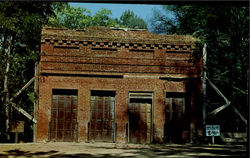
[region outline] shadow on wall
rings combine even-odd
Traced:
[[[202,107],[203,103],[202,96],[202,79],[201,77],[192,79],[192,72],[188,72],[187,74],[190,79],[186,81],[186,90],[190,95],[190,112],[189,110],[190,118],[190,142],[196,143],[200,143],[204,142],[203,128],[202,115]],[[193,53],[191,54],[190,61],[188,62],[192,62],[196,70],[197,68],[197,74],[198,76],[202,76],[202,65],[198,64],[201,62],[202,53],[201,55],[202,49],[200,43],[196,43],[195,49]]]
[[[190,141],[190,137],[189,133],[190,129],[189,130],[190,122],[190,112],[189,95],[186,93],[179,93],[169,92],[165,94],[166,96],[166,100],[168,100],[165,106],[165,110],[166,114],[165,115],[164,134],[164,142],[169,143],[176,143],[180,144],[185,143],[189,143]],[[170,112],[169,106],[171,106],[172,112]],[[172,103],[170,103],[170,100],[172,100]]]
[[[172,98],[185,98],[185,112],[182,118],[179,120],[177,116],[174,120],[174,114],[172,120],[168,122],[167,113],[166,116],[166,120],[164,126],[164,142],[171,143],[199,143],[203,142],[202,129],[203,131],[202,120],[202,102],[203,104],[202,95],[202,82],[200,77],[202,72],[201,57],[201,50],[198,44],[198,48],[193,51],[195,52],[191,54],[187,62],[191,65],[191,67],[183,65],[179,61],[175,61],[174,66],[174,71],[179,71],[188,76],[184,79],[169,79],[178,82],[184,82],[185,84],[186,93],[182,96],[178,96],[182,93],[175,93],[178,95]],[[165,106],[165,111],[167,111],[167,106]],[[194,77],[195,74],[199,77]]]

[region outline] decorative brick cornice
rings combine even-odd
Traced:
[[[182,44],[177,45],[171,44],[166,44],[168,43],[163,44],[159,44],[141,43],[124,43],[112,42],[104,41],[100,42],[94,41],[83,41],[71,40],[67,40],[47,39],[42,39],[41,42],[41,44],[48,44],[53,45],[57,47],[82,47],[101,48],[118,48],[116,49],[122,48],[144,50],[151,50],[164,49],[167,51],[193,51],[191,50],[195,47],[193,45],[189,44],[190,45]]]
[[[43,28],[41,44],[46,44],[53,45],[56,47],[61,47],[66,48],[64,47],[75,48],[85,47],[98,48],[107,48],[111,49],[113,48],[117,49],[124,48],[131,50],[146,50],[153,51],[159,49],[167,50],[165,52],[172,52],[172,51],[176,52],[180,51],[181,52],[189,52],[193,50],[195,43],[199,40],[191,36],[181,35],[166,35],[152,34],[146,30],[130,30],[126,31],[122,30],[116,30],[104,27],[91,27],[78,30],[72,30],[57,28]]]

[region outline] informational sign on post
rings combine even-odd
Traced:
[[[15,143],[19,142],[18,141],[18,133],[23,133],[24,131],[24,121],[17,121],[13,122],[10,122],[9,125],[9,132],[15,133]]]
[[[206,125],[206,136],[211,136],[212,138],[212,142],[214,145],[214,136],[220,136],[220,126],[218,125]]]

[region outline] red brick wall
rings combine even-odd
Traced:
[[[128,101],[128,97],[129,91],[144,91],[153,92],[154,96],[153,103],[154,118],[154,122],[155,132],[154,137],[158,139],[163,139],[163,128],[165,120],[165,115],[164,111],[165,99],[166,92],[185,92],[186,90],[185,84],[183,82],[169,81],[163,81],[163,80],[148,78],[150,79],[130,77],[132,78],[121,78],[113,79],[101,78],[75,77],[41,76],[40,80],[39,99],[40,97],[39,104],[38,141],[48,140],[48,125],[50,121],[51,110],[50,106],[52,101],[51,97],[53,88],[62,89],[78,89],[78,126],[79,124],[78,139],[80,141],[87,141],[87,126],[89,121],[90,101],[90,90],[111,90],[116,91],[116,112],[117,134],[116,142],[126,142],[126,125],[128,117],[127,109],[129,100]],[[165,90],[163,84],[165,84],[166,88]]]
[[[107,39],[103,37],[94,37],[86,36],[86,30],[84,36],[80,37],[78,32],[63,30],[44,30],[42,41],[41,48],[42,55],[41,58],[41,73],[39,87],[39,111],[37,141],[48,141],[48,131],[51,114],[52,89],[56,88],[65,89],[78,89],[78,141],[88,141],[88,127],[90,107],[90,94],[91,90],[111,90],[116,91],[116,120],[117,125],[116,142],[127,142],[126,129],[126,125],[128,121],[128,98],[129,91],[144,91],[153,92],[153,121],[154,127],[153,132],[154,141],[159,142],[163,142],[163,137],[165,118],[165,102],[166,92],[187,92],[191,94],[192,98],[191,108],[193,112],[194,121],[198,128],[199,122],[201,118],[201,104],[194,100],[199,100],[201,92],[201,85],[200,81],[201,71],[201,61],[194,63],[188,61],[192,58],[191,53],[194,46],[194,41],[183,40],[184,36],[180,36],[174,38],[169,36],[159,36],[153,35],[154,39],[145,39],[141,38],[150,36],[149,32],[132,32],[127,31],[130,36],[129,42],[124,38]],[[59,76],[63,74],[110,75],[121,75],[123,78],[83,77],[77,76]],[[185,81],[172,81],[159,79],[159,77],[163,77],[167,75],[173,77],[195,77],[199,79]],[[116,34],[122,34],[111,29],[112,37]],[[69,37],[64,36],[70,34],[74,34]],[[99,50],[100,47],[107,50]],[[140,37],[136,38],[135,33]],[[168,38],[173,41],[167,41]],[[51,75],[52,74],[57,74],[57,76]]]

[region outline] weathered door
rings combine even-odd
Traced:
[[[137,93],[139,94],[134,93],[130,93],[130,101],[128,109],[129,115],[128,113],[129,121],[128,132],[129,142],[132,143],[150,143],[151,141],[151,123],[152,95],[151,93]]]
[[[106,91],[101,91],[96,93],[92,93],[91,100],[91,110],[90,114],[89,133],[89,140],[99,141],[106,142],[114,142],[115,126],[115,98],[114,93],[104,92]]]
[[[64,94],[62,95],[53,95],[51,111],[51,116],[50,129],[49,140],[52,141],[76,141],[77,139],[77,95],[70,95]]]
[[[167,142],[176,143],[182,143],[183,141],[183,137],[184,121],[189,121],[187,120],[182,120],[184,119],[185,107],[185,97],[181,94],[176,94],[178,93],[172,94],[171,93],[167,96],[166,101],[166,119],[165,134],[166,140]]]

